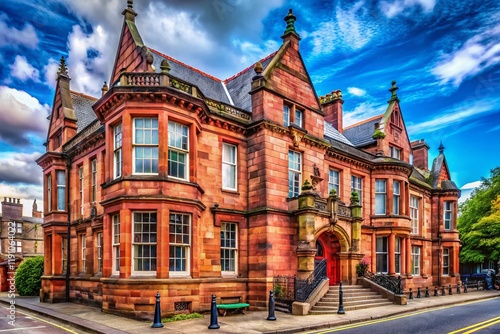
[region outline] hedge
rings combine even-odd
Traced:
[[[20,296],[35,296],[39,295],[41,286],[41,277],[43,273],[44,261],[44,256],[38,256],[36,257],[26,258],[19,266],[16,271],[15,276],[15,284],[17,292]]]

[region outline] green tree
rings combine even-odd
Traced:
[[[458,228],[462,245],[460,256],[461,263],[481,263],[487,260],[498,261],[500,258],[500,166],[491,171],[491,176],[487,179],[482,179],[481,186],[474,191],[469,199],[460,206],[460,216],[458,219]]]
[[[41,286],[41,277],[43,273],[44,260],[44,256],[38,256],[23,260],[17,269],[15,275],[15,283],[16,289],[19,295],[24,296],[34,296],[39,295],[40,290]]]

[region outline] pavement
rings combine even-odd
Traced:
[[[28,310],[46,318],[69,324],[75,328],[88,332],[96,333],[115,334],[131,333],[136,334],[161,333],[183,334],[202,333],[244,333],[248,334],[257,333],[267,334],[296,333],[307,331],[325,329],[348,324],[384,318],[417,311],[500,297],[500,292],[495,290],[491,291],[470,289],[468,293],[456,294],[436,297],[420,298],[409,300],[407,305],[392,305],[351,311],[347,311],[342,315],[337,314],[296,316],[275,311],[276,321],[267,321],[268,311],[247,311],[243,314],[228,315],[223,317],[218,316],[219,329],[208,329],[210,322],[210,314],[204,314],[203,318],[164,323],[164,328],[150,328],[152,322],[145,322],[122,317],[101,312],[98,308],[72,303],[41,303],[38,297],[27,297],[15,296],[16,311]],[[0,292],[0,303],[9,306],[11,300],[6,292]]]

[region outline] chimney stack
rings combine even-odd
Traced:
[[[425,139],[422,139],[411,142],[411,146],[413,153],[413,165],[416,167],[426,171],[428,170],[428,151],[430,147],[428,146],[424,140]]]
[[[343,132],[343,113],[342,106],[344,102],[342,99],[342,94],[340,90],[332,91],[332,93],[325,96],[320,96],[320,102],[324,115],[324,120],[331,124],[331,125],[341,133]]]
[[[20,199],[4,197],[4,201],[1,203],[2,211],[2,220],[5,221],[22,220],[23,205],[20,203]]]

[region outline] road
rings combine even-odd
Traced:
[[[420,311],[382,319],[336,327],[331,329],[319,331],[309,332],[319,334],[336,333],[340,332],[344,334],[370,333],[371,334],[398,334],[407,333],[416,334],[420,333],[424,334],[465,334],[474,333],[487,334],[500,333],[500,298],[495,298],[483,301],[479,301],[452,306]]]
[[[60,323],[54,320],[23,310],[18,309],[10,310],[7,306],[2,304],[0,307],[0,334],[6,333],[13,334],[45,334],[43,333],[52,334],[83,334],[88,332],[75,329],[68,325]],[[14,317],[15,321],[12,323],[11,315]],[[10,311],[16,312],[14,314]]]

